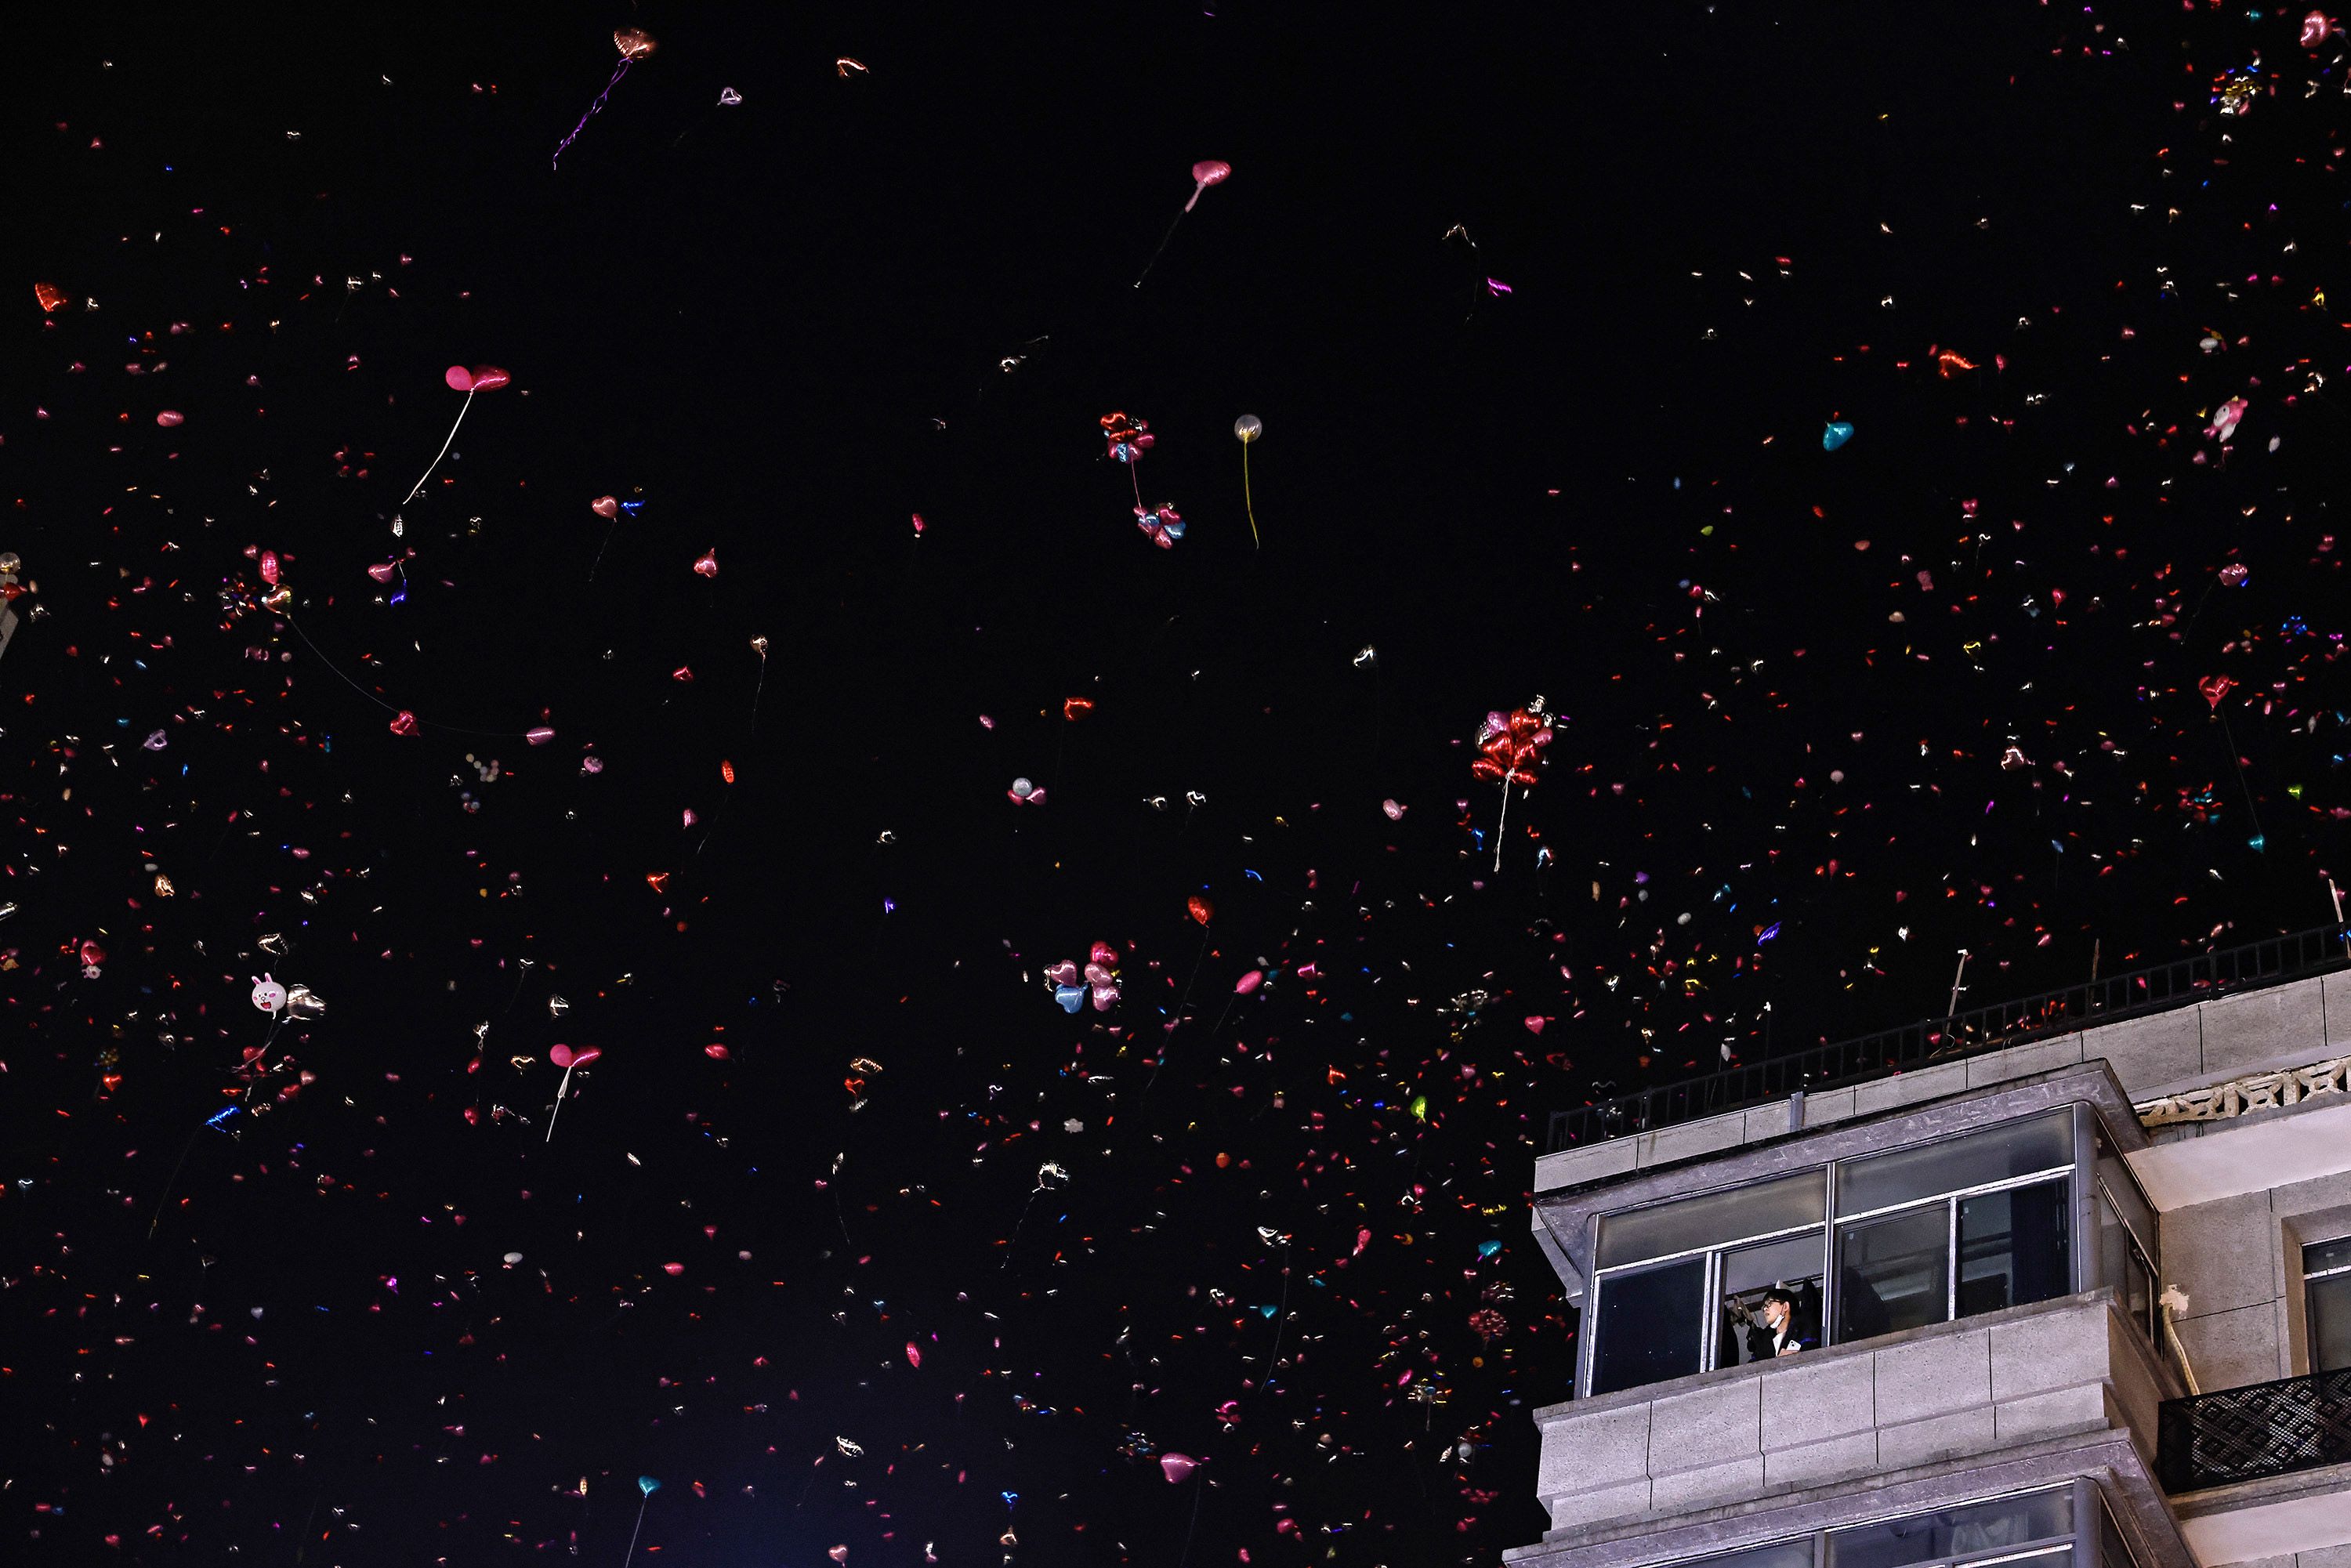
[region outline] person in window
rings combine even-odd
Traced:
[[[1792,1355],[1818,1346],[1817,1331],[1806,1332],[1796,1322],[1794,1296],[1790,1292],[1777,1287],[1764,1295],[1761,1309],[1761,1322],[1750,1323],[1747,1330],[1749,1359],[1752,1361]]]

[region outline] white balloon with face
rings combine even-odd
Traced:
[[[257,1009],[274,1016],[285,1007],[287,1002],[287,990],[268,975],[255,979],[251,996],[253,1003]]]

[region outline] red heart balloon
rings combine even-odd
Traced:
[[[486,366],[475,366],[472,371],[470,391],[476,392],[496,390],[508,384],[511,378],[501,367]]]
[[[716,1061],[725,1061],[730,1060],[730,1054],[728,1047],[722,1043],[711,1043],[704,1047],[705,1054]]]
[[[2211,708],[2216,709],[2235,684],[2232,678],[2222,674],[2200,678],[2197,685]]]
[[[369,576],[378,583],[388,583],[396,574],[396,563],[383,562],[370,565],[366,570]]]
[[[1108,944],[1097,941],[1092,945],[1089,957],[1092,965],[1107,967],[1115,967],[1119,961],[1119,956],[1116,949]]]
[[[600,517],[610,520],[617,517],[619,507],[616,498],[607,494],[591,502],[591,511]]]
[[[715,555],[715,549],[705,552],[693,562],[692,570],[696,573],[706,578],[715,578],[719,569]]]
[[[1214,909],[1209,900],[1198,894],[1194,894],[1186,898],[1186,909],[1192,918],[1205,926],[1213,918]]]
[[[411,712],[402,710],[391,720],[388,727],[392,734],[403,737],[413,737],[418,732],[418,722]]]

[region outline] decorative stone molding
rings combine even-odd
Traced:
[[[2351,1056],[2343,1056],[2303,1067],[2252,1074],[2222,1083],[2137,1103],[2133,1107],[2144,1127],[2231,1119],[2250,1112],[2294,1105],[2313,1095],[2351,1092]]]

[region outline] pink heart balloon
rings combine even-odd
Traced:
[[[549,1049],[549,1060],[556,1067],[569,1070],[589,1065],[601,1057],[601,1050],[597,1048],[584,1048],[576,1051],[566,1045],[559,1044]]]
[[[713,549],[705,552],[693,562],[692,570],[696,573],[708,579],[716,577],[719,569]]]
[[[1166,1479],[1171,1484],[1180,1483],[1196,1469],[1197,1461],[1182,1453],[1171,1451],[1161,1456],[1160,1464]]]
[[[1089,963],[1083,969],[1084,977],[1089,985],[1098,988],[1112,984],[1113,978],[1110,971],[1098,963]]]
[[[380,584],[390,582],[396,573],[396,562],[373,563],[366,569],[368,576]]]
[[[591,511],[600,517],[610,520],[617,517],[619,507],[616,498],[607,494],[591,502]]]
[[[1057,986],[1072,986],[1078,983],[1080,972],[1075,961],[1064,961],[1044,971],[1046,977]]]
[[[1197,185],[1207,186],[1218,184],[1228,179],[1232,172],[1230,165],[1223,162],[1211,160],[1196,162],[1191,170]]]
[[[496,390],[508,384],[511,379],[508,372],[497,366],[475,366],[472,371],[470,390],[475,392]]]

